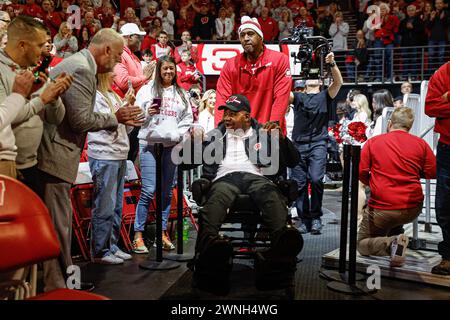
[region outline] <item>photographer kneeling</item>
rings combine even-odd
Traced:
[[[276,184],[270,179],[276,179],[289,167],[295,166],[299,160],[299,154],[289,139],[283,136],[277,123],[269,122],[262,125],[250,116],[250,103],[244,95],[233,95],[218,109],[225,110],[223,120],[217,128],[207,133],[207,138],[203,140],[202,160],[203,164],[203,177],[212,182],[203,207],[199,210],[199,233],[197,238],[194,268],[194,287],[224,295],[229,290],[228,280],[232,265],[233,250],[230,242],[224,237],[219,235],[219,229],[237,196],[241,194],[248,194],[261,212],[263,223],[269,230],[272,242],[269,250],[262,253],[264,262],[259,265],[263,270],[275,265],[278,273],[292,278],[296,269],[296,257],[303,247],[303,239],[298,230],[287,225],[288,212],[287,201]],[[214,161],[208,161],[208,149]],[[266,282],[260,277],[257,281]]]

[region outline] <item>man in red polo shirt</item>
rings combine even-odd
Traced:
[[[273,41],[278,38],[277,37],[279,32],[278,23],[279,22],[275,21],[272,17],[269,17],[269,10],[267,7],[263,7],[261,11],[261,15],[258,19],[258,21],[261,26],[265,41]]]
[[[408,237],[403,234],[397,235],[390,235],[391,230],[404,224],[412,222],[422,212],[423,194],[420,178],[432,179],[436,177],[436,158],[432,150],[424,140],[409,133],[414,121],[414,115],[412,109],[405,107],[395,108],[388,123],[388,133],[380,135],[368,140],[362,150],[359,172],[361,182],[370,186],[371,193],[368,205],[364,210],[363,217],[358,234],[358,250],[362,255],[391,256],[391,266],[400,266],[404,263]]]
[[[261,123],[265,123],[269,121],[278,121],[284,133],[286,133],[285,118],[285,113],[287,108],[292,82],[288,55],[268,49],[264,45],[263,40],[264,36],[260,25],[257,19],[244,16],[241,20],[241,25],[238,30],[239,38],[244,50],[244,52],[231,59],[227,60],[221,72],[217,85],[217,98],[215,114],[215,127],[222,120],[223,110],[218,110],[218,106],[223,105],[233,93],[238,93],[246,96],[252,105],[251,116]]]

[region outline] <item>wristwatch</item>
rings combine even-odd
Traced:
[[[336,65],[336,64],[334,61],[328,65],[331,67],[335,67]]]

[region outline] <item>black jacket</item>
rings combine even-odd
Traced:
[[[271,146],[270,131],[266,140],[263,135],[262,137],[259,130],[263,126],[253,119],[251,121],[251,127],[255,130],[256,134],[245,140],[245,148],[247,156],[251,159],[255,157],[250,157],[250,150],[253,150],[251,154],[256,155],[256,160],[254,164],[258,167],[270,167],[271,163],[266,162],[270,158],[273,152],[277,152],[279,156],[279,163],[278,172],[273,175],[267,175],[266,177],[274,181],[280,176],[284,175],[287,167],[291,168],[296,166],[300,162],[300,157],[299,153],[291,141],[286,137],[279,139],[279,146]],[[220,122],[217,128],[207,133],[208,139],[202,143],[202,155],[203,173],[202,177],[212,181],[215,178],[220,165],[225,157],[226,153],[226,129],[224,123]],[[205,150],[209,153],[217,160],[212,163],[207,163],[204,158]],[[192,158],[194,165],[188,166],[183,165],[186,170],[186,168],[198,166],[200,163],[195,164]],[[222,154],[216,154],[215,150],[220,150]],[[195,150],[195,146],[192,146],[192,150]]]

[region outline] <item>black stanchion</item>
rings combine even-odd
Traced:
[[[351,170],[352,174],[351,179],[351,198],[350,221],[349,248],[349,265],[348,274],[346,282],[338,281],[333,281],[327,284],[327,287],[332,290],[347,294],[358,295],[362,295],[377,291],[375,290],[369,290],[366,285],[367,284],[356,283],[356,263],[357,229],[358,199],[359,170],[360,154],[361,146],[351,146],[351,153],[352,166]],[[342,246],[342,237],[341,239],[341,248]],[[340,255],[340,263],[342,257]],[[344,260],[345,262],[345,255]]]
[[[155,192],[156,196],[156,261],[149,260],[141,263],[138,267],[149,270],[168,270],[177,268],[181,265],[173,261],[163,260],[162,237],[162,160],[163,144],[157,142],[154,147],[156,158],[156,188]]]
[[[177,200],[178,198],[177,205],[177,254],[170,253],[166,255],[166,259],[171,260],[182,262],[188,261],[192,259],[192,254],[187,254],[183,253],[183,187],[184,189],[183,180],[183,171],[180,165],[178,168],[177,183]]]
[[[346,273],[347,242],[348,228],[348,223],[350,180],[351,156],[352,146],[345,144],[343,152],[344,164],[342,194],[340,237],[339,260],[339,267],[338,271],[334,270],[321,270],[320,273],[321,276],[334,281],[342,281],[346,282],[348,279],[348,273]],[[358,274],[357,279],[358,281],[364,279],[363,276]]]

